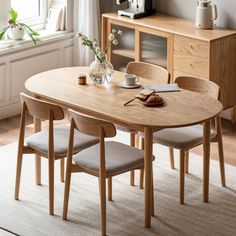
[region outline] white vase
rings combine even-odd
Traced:
[[[112,65],[109,61],[105,60],[107,61],[101,63],[97,58],[95,55],[95,61],[92,62],[89,67],[89,75],[92,81],[96,84],[105,84],[111,81],[113,77],[114,69]]]
[[[13,25],[9,27],[7,31],[7,35],[9,39],[16,40],[22,40],[24,38],[25,30],[19,25],[14,25],[13,27]]]

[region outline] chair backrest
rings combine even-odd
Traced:
[[[114,137],[116,134],[116,130],[114,125],[113,124],[106,121],[97,119],[77,112],[73,110],[69,109],[68,112],[69,119],[74,122],[75,126],[75,128],[79,131],[84,134],[90,135],[91,136],[100,137],[101,133],[101,130],[103,130],[104,137]]]
[[[219,98],[219,94],[220,90],[218,85],[211,81],[193,77],[188,77],[182,76],[184,77],[180,77],[176,78],[175,82],[177,83],[179,87],[183,89],[188,90],[195,92],[217,99]]]
[[[63,110],[60,106],[37,99],[23,93],[20,94],[20,95],[22,103],[25,104],[26,108],[26,109],[29,113],[31,115],[38,118],[46,120],[49,120],[51,115],[53,120],[60,120],[64,119],[64,114]]]
[[[133,74],[134,74],[140,77],[152,80],[157,83],[161,83],[166,84],[164,83],[169,83],[169,75],[168,71],[164,68],[163,67],[147,63],[141,62],[131,62],[127,65],[126,69],[126,73]]]

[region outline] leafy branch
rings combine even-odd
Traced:
[[[102,63],[106,61],[107,59],[107,55],[108,51],[112,44],[114,45],[118,45],[118,42],[117,37],[122,35],[122,31],[113,29],[108,38],[108,41],[106,47],[103,52],[101,49],[98,45],[97,40],[93,40],[87,39],[89,38],[81,33],[78,33],[78,36],[83,46],[86,46],[90,48],[94,53],[99,62]]]

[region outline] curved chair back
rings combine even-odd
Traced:
[[[168,71],[164,68],[163,67],[147,63],[141,62],[131,62],[127,65],[126,69],[126,73],[133,74],[134,74],[140,77],[152,80],[157,83],[161,83],[166,84],[164,83],[169,83],[169,75]]]
[[[29,113],[29,114],[33,116],[41,119],[48,120],[50,119],[50,117],[54,120],[60,120],[64,119],[64,113],[62,108],[61,107],[54,104],[39,100],[23,93],[20,93],[21,100],[24,106],[25,103],[26,109]]]
[[[180,77],[176,78],[175,82],[177,83],[179,87],[183,89],[188,90],[195,92],[217,99],[219,99],[219,94],[220,90],[218,85],[211,81],[193,77],[188,77],[182,76],[184,77]]]
[[[116,134],[116,130],[114,125],[113,124],[106,121],[97,119],[77,112],[73,110],[69,109],[68,112],[69,119],[74,122],[75,128],[82,133],[88,135],[98,137],[100,137],[101,133],[101,131],[102,129],[104,133],[104,137],[114,137]]]

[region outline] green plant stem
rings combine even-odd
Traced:
[[[89,47],[94,53],[96,57],[99,61],[101,63],[105,62],[106,60],[108,51],[111,46],[113,42],[113,39],[112,41],[108,39],[107,45],[106,46],[103,52],[100,49],[99,52],[101,56],[99,56],[99,55],[96,51],[96,45],[95,47],[93,46],[95,41],[95,39],[93,43],[93,41],[88,39],[88,37],[87,37],[81,33],[78,33],[78,37],[82,40],[82,45],[85,46]],[[118,32],[114,32],[116,33],[113,33],[114,37],[114,41],[116,39],[117,41],[117,36],[119,36]]]
[[[38,32],[34,31],[27,25],[23,23],[19,23],[19,25],[21,25],[26,31],[26,32],[29,36],[35,45],[36,45],[36,40],[34,36],[38,36],[40,34]]]
[[[91,49],[92,49],[95,55],[101,64],[103,62],[95,50],[93,46],[93,44],[91,40],[88,40],[89,45],[87,46]]]
[[[106,47],[104,51],[107,55],[107,53],[108,52],[110,45],[111,47],[111,41],[109,39]]]
[[[0,31],[0,40],[2,40],[6,32],[9,27],[7,27],[5,28]]]

